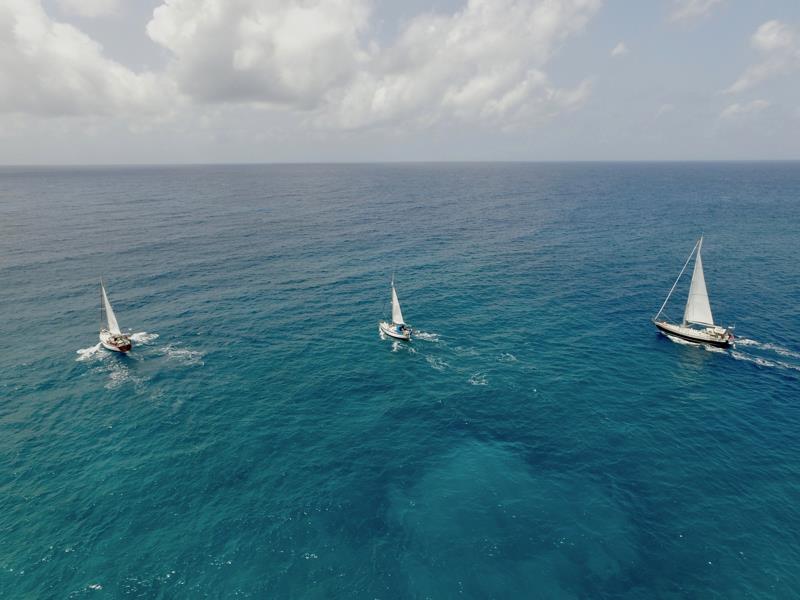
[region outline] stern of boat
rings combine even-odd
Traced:
[[[132,348],[132,340],[126,335],[120,335],[116,336],[105,330],[101,330],[99,337],[101,345],[105,348],[111,351],[123,353],[128,353]]]

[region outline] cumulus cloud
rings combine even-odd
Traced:
[[[734,103],[725,108],[720,114],[720,118],[725,119],[732,119],[746,115],[757,114],[770,106],[770,102],[762,99],[758,99],[747,103]]]
[[[562,86],[553,82],[548,73],[550,62],[567,39],[581,31],[600,6],[602,0],[467,0],[458,10],[449,13],[425,12],[405,23],[392,40],[379,44],[370,37],[372,0],[161,0],[146,28],[150,39],[170,51],[170,62],[162,73],[137,73],[105,56],[102,46],[72,25],[51,20],[38,0],[3,0],[0,4],[0,111],[47,115],[163,115],[184,99],[200,105],[251,105],[292,110],[308,123],[326,128],[405,127],[456,121],[485,122],[503,128],[536,123],[581,106],[591,91],[590,79]],[[64,8],[98,16],[115,7],[117,0],[59,0]],[[623,43],[614,51],[618,55],[626,50]]]
[[[618,57],[627,54],[629,50],[624,42],[619,42],[611,51],[610,53],[612,57]]]
[[[138,74],[104,56],[102,47],[75,27],[51,20],[43,9],[39,0],[4,0],[0,7],[0,112],[16,112],[46,115],[85,115],[153,113],[164,110],[171,86],[156,75],[148,73]]]
[[[776,20],[771,20],[761,25],[751,37],[751,45],[762,57],[761,61],[747,68],[742,74],[726,91],[730,93],[739,93],[749,89],[770,78],[796,70],[800,67],[800,33],[797,27],[793,27]]]
[[[599,0],[528,1],[520,0],[470,0],[463,9],[453,14],[422,14],[410,22],[393,45],[372,55],[369,63],[348,86],[335,96],[335,109],[329,119],[344,127],[355,128],[382,123],[405,122],[425,125],[445,119],[482,120],[511,124],[536,121],[579,106],[589,94],[589,82],[585,81],[571,89],[561,89],[550,82],[545,67],[566,38],[582,29],[599,6]]]
[[[110,15],[118,11],[120,7],[119,0],[58,0],[59,5],[63,11],[85,17],[92,18]]]
[[[431,124],[444,118],[514,120],[534,119],[578,106],[588,94],[589,84],[584,82],[571,89],[560,89],[550,82],[544,68],[567,37],[581,30],[600,4],[600,0],[469,0],[461,10],[451,14],[424,13],[411,20],[392,42],[382,47],[368,37],[371,5],[365,0],[169,0],[157,8],[147,30],[151,39],[172,51],[174,58],[171,69],[182,90],[198,101],[211,103],[246,102],[312,111],[312,122],[328,127],[356,128],[385,123]]]
[[[670,22],[685,22],[696,21],[709,15],[715,7],[723,2],[723,0],[674,0],[673,5],[673,9],[669,17]]]
[[[181,88],[195,99],[205,102],[246,102],[314,108],[327,90],[348,80],[366,57],[359,40],[368,22],[369,6],[366,0],[168,0],[155,10],[147,29],[150,38],[171,51],[174,57],[171,70]]]

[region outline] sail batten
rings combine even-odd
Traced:
[[[106,290],[101,282],[101,291],[108,329],[110,333],[117,335],[121,334],[121,331],[107,295]]]
[[[684,323],[712,326],[714,325],[704,274],[701,254],[702,244],[702,238],[698,246],[693,273],[683,319]]]
[[[399,300],[393,282],[392,285],[392,319],[393,323],[399,325],[403,325],[404,321],[400,306]]]

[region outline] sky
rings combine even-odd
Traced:
[[[156,164],[281,162],[635,160],[800,160],[800,2],[796,0],[207,0],[0,0],[0,164]]]

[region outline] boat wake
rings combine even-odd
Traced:
[[[441,359],[433,356],[427,356],[426,359],[430,366],[434,369],[438,371],[443,371],[449,367],[448,363]]]
[[[170,345],[166,345],[161,351],[168,359],[173,360],[184,366],[203,366],[204,364],[203,358],[204,356],[202,352],[191,350]]]
[[[97,356],[102,347],[102,346],[99,342],[95,345],[90,347],[77,350],[78,356],[75,361],[82,362],[88,361]]]
[[[133,342],[146,345],[157,339],[160,336],[156,333],[139,332],[131,334],[130,338]]]
[[[435,333],[414,330],[413,335],[414,339],[416,339],[431,342],[439,342],[440,340],[439,334]]]
[[[759,342],[755,340],[744,338],[736,339],[733,349],[725,349],[701,343],[694,343],[674,336],[666,335],[670,340],[676,343],[684,345],[698,347],[710,352],[716,353],[729,354],[732,358],[762,367],[777,368],[800,371],[800,363],[790,362],[794,359],[800,361],[800,353],[775,344]],[[742,351],[742,347],[746,348],[750,351]]]
[[[800,359],[800,353],[783,347],[776,344],[768,343],[762,343],[755,340],[744,338],[736,339],[736,346],[754,347],[761,350],[770,351],[785,357],[790,358]]]
[[[392,340],[392,352],[397,352],[406,351],[412,354],[416,354],[417,350],[407,343],[396,340]]]
[[[483,386],[488,385],[488,380],[485,373],[481,372],[476,372],[471,375],[468,380],[469,384],[477,386]]]
[[[109,379],[105,386],[106,389],[114,389],[119,387],[126,383],[132,383],[137,386],[145,382],[145,379],[133,375],[127,365],[117,361],[109,364],[108,371]],[[105,368],[97,367],[96,370],[105,372]]]
[[[800,371],[800,363],[794,361],[800,361],[800,353],[773,343],[763,343],[755,340],[744,338],[736,339],[735,349],[731,351],[731,356],[736,359],[752,363],[761,367],[782,368],[796,371]],[[748,351],[739,351],[740,347],[748,348]]]

